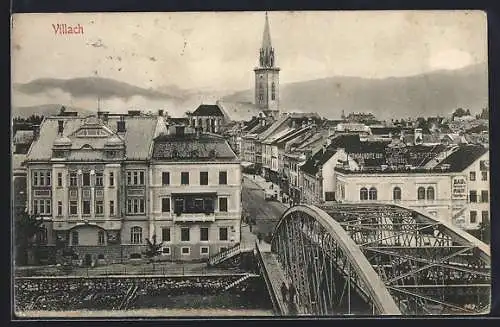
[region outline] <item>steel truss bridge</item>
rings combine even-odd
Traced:
[[[302,205],[292,207],[283,214],[273,233],[270,251],[288,280],[292,282],[296,290],[296,301],[299,314],[328,315],[361,314],[371,315],[472,314],[489,312],[491,285],[490,262],[490,247],[466,232],[421,212],[396,205],[372,204],[359,205],[339,204],[333,206],[321,207]]]

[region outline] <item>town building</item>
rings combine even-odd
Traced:
[[[452,223],[465,229],[477,229],[480,222],[489,219],[489,150],[479,145],[466,145],[455,147],[454,151],[432,168],[415,167],[411,165],[394,167],[392,168],[386,165],[371,165],[371,167],[347,167],[341,164],[335,168],[336,188],[336,197],[338,202],[357,203],[374,202],[393,203],[420,210]],[[427,158],[431,162],[433,156],[422,155],[421,158]]]
[[[35,137],[35,131],[33,130],[17,130],[13,138],[13,149],[14,153],[19,154],[25,154],[27,153],[29,148]]]
[[[203,260],[240,242],[241,196],[241,170],[240,161],[222,136],[202,133],[199,128],[195,132],[187,130],[184,126],[171,126],[171,132],[157,137],[154,141],[151,160],[150,177],[152,182],[150,186],[151,214],[149,222],[150,233],[156,234],[158,241],[163,242],[163,256],[172,260]]]
[[[212,105],[208,104],[201,104],[193,113],[188,114],[189,120],[189,125],[193,128],[200,127],[202,132],[219,133],[221,132],[221,127],[225,125],[229,120],[229,118],[217,104]]]
[[[45,118],[41,124],[39,137],[33,143],[27,155],[27,179],[28,211],[43,219],[46,232],[43,243],[54,251],[56,246],[73,249],[75,258],[82,260],[87,264],[98,261],[118,262],[135,257],[140,257],[144,249],[144,239],[150,236],[148,219],[149,201],[147,186],[149,182],[148,171],[148,158],[153,139],[166,128],[161,117],[145,116],[135,112],[122,115],[112,115],[104,112],[98,117],[57,116]]]

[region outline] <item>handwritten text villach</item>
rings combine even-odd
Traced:
[[[82,25],[78,24],[76,26],[72,26],[67,24],[52,24],[53,29],[55,34],[65,35],[72,34],[83,34],[84,30]]]

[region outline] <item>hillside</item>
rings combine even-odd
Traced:
[[[379,118],[384,119],[425,116],[449,114],[458,107],[470,108],[473,113],[480,112],[482,108],[488,106],[488,77],[486,64],[480,64],[453,71],[437,71],[416,76],[402,77],[394,77],[382,79],[370,79],[340,76],[281,85],[280,106],[282,110],[289,111],[316,112],[328,118],[339,118],[343,109],[347,115],[350,112],[371,112]],[[253,101],[253,90],[244,90],[224,97],[224,101]]]
[[[44,104],[39,106],[31,106],[13,107],[11,115],[13,118],[17,117],[26,118],[32,115],[45,116],[53,115],[58,113],[62,105],[60,104]],[[77,111],[82,117],[93,113],[89,110],[68,106],[65,105],[67,111]]]

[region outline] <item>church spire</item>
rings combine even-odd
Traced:
[[[260,56],[259,58],[261,67],[274,67],[275,61],[274,48],[272,47],[271,40],[269,22],[268,15],[266,11],[264,31],[263,34],[262,45],[260,49]]]
[[[270,49],[272,48],[271,41],[270,30],[268,16],[267,12],[266,11],[265,18],[265,24],[263,36],[262,45],[261,49]]]

